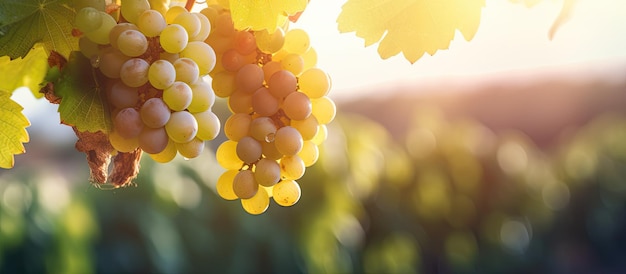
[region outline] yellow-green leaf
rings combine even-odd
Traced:
[[[357,36],[363,38],[366,46],[380,41],[378,51],[381,58],[385,59],[402,52],[407,60],[413,63],[427,53],[431,55],[442,49],[447,49],[457,30],[461,32],[466,40],[472,40],[479,26],[482,8],[485,4],[485,0],[348,0],[344,5],[337,21],[340,33],[355,32]]]
[[[47,51],[55,50],[67,58],[72,50],[78,49],[78,39],[72,35],[72,22],[76,13],[73,9],[66,5],[65,0],[2,0],[0,3],[0,56],[8,55],[12,58],[23,57],[28,53],[35,43],[42,42]]]
[[[29,88],[38,99],[44,95],[39,92],[39,85],[43,80],[48,68],[47,55],[44,49],[40,46],[35,46],[26,56],[25,58],[18,58],[11,61],[9,56],[4,56],[0,57],[0,90],[11,92],[16,89],[24,86]]]
[[[291,0],[287,1],[281,0],[269,0],[265,1],[251,0],[240,0],[236,1],[230,1],[230,7],[232,19],[234,23],[234,27],[239,30],[249,29],[254,30],[261,30],[266,29],[271,32],[285,23],[289,15],[293,15],[304,10],[308,2],[307,0]]]
[[[103,84],[105,79],[100,73],[91,66],[90,61],[79,52],[74,51],[71,55],[66,66],[61,72],[60,79],[54,85],[54,90],[56,95],[61,98],[58,110],[60,114],[60,118],[62,123],[76,127],[78,131],[85,132],[93,132],[102,131],[106,133],[110,131],[111,125],[111,121],[108,106],[106,103]]]
[[[26,130],[30,123],[26,117],[22,113],[23,108],[10,98],[10,92],[0,91],[0,168],[12,168],[14,165],[14,155],[24,153],[25,151],[23,144],[24,143],[29,141],[29,136]]]

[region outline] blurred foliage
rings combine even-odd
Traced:
[[[224,273],[597,273],[616,273],[626,271],[624,239],[626,194],[626,117],[606,114],[564,136],[557,147],[541,150],[523,133],[515,131],[495,132],[470,119],[449,120],[435,108],[419,107],[414,115],[407,115],[411,124],[402,135],[393,133],[384,126],[359,115],[340,112],[329,128],[329,137],[320,149],[320,161],[300,180],[303,196],[294,207],[284,208],[272,203],[266,213],[257,217],[245,213],[238,201],[224,201],[215,194],[215,183],[221,171],[210,148],[199,158],[189,161],[178,159],[168,164],[158,164],[145,157],[135,187],[105,192],[87,185],[86,181],[73,182],[62,169],[42,166],[0,172],[0,273],[185,273],[213,271]]]

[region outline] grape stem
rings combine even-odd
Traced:
[[[188,9],[186,10],[191,11],[194,5],[195,1],[196,0],[187,0],[185,5],[185,9]]]

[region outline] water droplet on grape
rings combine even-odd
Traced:
[[[265,142],[269,143],[273,141],[274,141],[275,133],[272,133],[268,134],[265,138]]]
[[[92,66],[92,67],[97,68],[99,67],[101,61],[101,57],[99,55],[95,55],[91,57],[90,62]]]

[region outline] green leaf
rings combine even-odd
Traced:
[[[61,100],[58,110],[60,114],[60,118],[62,123],[76,127],[78,131],[85,132],[94,132],[101,131],[108,133],[111,128],[111,121],[103,85],[105,78],[95,69],[91,66],[90,61],[79,52],[74,51],[71,55],[66,66],[61,72],[61,76],[58,81],[54,86],[55,93]]]
[[[457,30],[461,32],[466,40],[471,40],[475,34],[479,26],[482,9],[485,4],[485,0],[349,0],[343,5],[342,11],[337,20],[339,32],[356,32],[357,36],[363,38],[366,46],[380,41],[378,51],[381,58],[386,59],[402,52],[407,60],[413,63],[427,53],[432,55],[438,50],[447,49]]]
[[[23,108],[10,98],[10,92],[0,91],[0,168],[12,168],[14,165],[14,155],[24,153],[25,149],[22,143],[29,142],[29,137],[25,128],[31,124],[28,120],[22,113]]]
[[[71,51],[78,49],[78,38],[72,35],[72,24],[75,14],[74,10],[65,4],[66,1],[60,0],[2,0],[0,3],[0,56],[8,55],[12,58],[24,57],[31,49],[35,43],[43,42],[44,46],[47,51],[55,50],[67,58]]]
[[[19,58],[12,60],[7,56],[0,57],[0,90],[8,92],[11,92],[20,87],[27,86],[36,97],[39,98],[43,96],[43,94],[39,92],[39,85],[43,80],[46,74],[48,68],[47,55],[41,46],[35,46],[28,54],[25,58]]]

